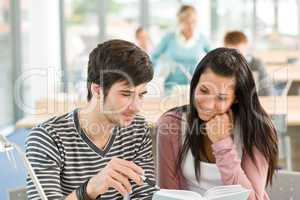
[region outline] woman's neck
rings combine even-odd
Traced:
[[[181,33],[183,36],[185,40],[186,41],[190,40],[193,36],[193,33],[187,33],[182,31]]]

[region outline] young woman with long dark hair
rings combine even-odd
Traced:
[[[174,108],[164,114],[158,121],[158,179],[161,188],[176,189],[187,189],[202,193],[213,186],[237,184],[252,190],[248,200],[264,200],[269,199],[265,191],[265,187],[270,184],[277,165],[278,152],[276,131],[270,118],[260,104],[256,90],[254,80],[246,60],[237,50],[226,48],[218,48],[208,53],[199,63],[193,75],[190,86],[190,104],[180,107]]]

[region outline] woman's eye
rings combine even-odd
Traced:
[[[200,87],[200,92],[206,94],[208,93],[207,89],[201,88]]]
[[[217,97],[220,99],[218,100],[225,101],[228,99],[225,97],[221,96]]]

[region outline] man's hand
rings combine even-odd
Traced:
[[[215,143],[231,135],[234,125],[233,118],[233,114],[231,110],[227,112],[220,115],[217,115],[207,122],[206,123],[206,132],[209,138],[212,142],[213,143]]]
[[[108,191],[109,188],[113,188],[115,189],[124,196],[125,196],[132,192],[131,183],[130,185],[129,179],[133,180],[136,184],[140,185],[144,184],[140,176],[144,174],[143,169],[132,162],[117,158],[112,158],[112,160],[108,163],[106,167],[102,169],[99,173],[90,179],[87,186],[87,192],[88,196],[92,199],[96,199],[97,195],[103,194]]]

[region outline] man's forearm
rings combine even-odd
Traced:
[[[100,194],[97,195],[96,191],[94,190],[93,189],[92,185],[89,180],[89,183],[86,188],[86,194],[89,198],[89,199],[93,200],[97,198],[96,197]],[[76,190],[74,191],[65,198],[65,200],[78,200],[76,193]]]
[[[74,191],[66,197],[65,200],[78,200],[76,194],[76,192]]]

